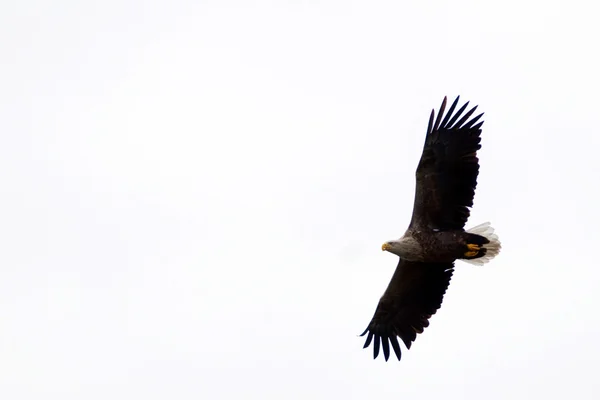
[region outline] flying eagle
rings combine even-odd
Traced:
[[[482,122],[477,123],[483,113],[469,120],[477,105],[461,117],[469,103],[465,104],[453,114],[460,98],[458,96],[444,117],[447,98],[444,98],[436,119],[434,109],[430,116],[424,147],[416,172],[416,189],[412,218],[408,229],[401,238],[384,243],[381,249],[400,256],[398,265],[385,292],[381,298],[372,319],[367,328],[360,336],[367,334],[364,349],[373,343],[374,359],[378,356],[381,346],[386,362],[390,353],[390,343],[399,361],[401,354],[398,336],[409,350],[416,337],[429,325],[429,318],[439,309],[453,273],[454,261],[458,259],[480,266],[495,257],[501,249],[501,243],[488,222],[465,231],[464,227],[470,214],[479,170],[477,150],[481,148],[480,140]]]

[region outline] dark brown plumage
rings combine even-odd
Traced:
[[[378,357],[380,340],[383,347],[385,360],[388,360],[390,342],[399,361],[401,358],[401,351],[398,345],[397,335],[409,350],[418,333],[422,333],[429,324],[429,319],[439,308],[453,273],[453,263],[430,263],[426,265],[422,263],[408,261],[401,259],[387,288],[378,305],[372,320],[362,336],[369,332],[363,348],[367,348],[374,338],[374,358]]]
[[[474,124],[483,116],[483,112],[464,124],[476,109],[477,105],[468,111],[459,121],[458,119],[468,106],[468,102],[461,107],[453,117],[452,114],[458,102],[458,96],[451,106],[443,121],[439,122],[447,105],[445,97],[433,127],[434,111],[431,112],[426,138],[421,158],[416,171],[416,192],[412,218],[410,228],[418,228],[447,230],[463,228],[470,214],[469,207],[473,206],[473,201],[479,170],[478,159],[476,153],[481,147],[480,138],[482,122]]]
[[[416,171],[416,185],[414,206],[411,222],[405,235],[399,240],[387,242],[382,248],[400,256],[399,263],[370,323],[361,336],[367,335],[364,348],[373,343],[375,359],[382,348],[387,362],[391,346],[400,361],[401,353],[398,336],[408,349],[416,338],[429,324],[429,319],[440,307],[454,270],[454,259],[462,259],[469,262],[485,262],[494,257],[500,250],[500,243],[492,228],[484,224],[465,232],[464,227],[470,214],[479,171],[477,152],[480,148],[481,122],[477,123],[483,113],[469,120],[477,107],[473,107],[464,115],[468,102],[454,113],[459,100],[458,96],[444,117],[446,97],[442,103],[436,119],[433,109],[430,117],[423,152]]]

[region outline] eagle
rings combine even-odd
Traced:
[[[482,113],[470,119],[478,106],[473,107],[463,115],[468,106],[468,102],[455,112],[459,99],[459,95],[444,115],[448,100],[445,96],[436,117],[435,110],[431,111],[422,154],[416,170],[416,186],[412,218],[407,230],[401,238],[385,242],[381,249],[399,256],[399,262],[367,328],[360,336],[367,335],[363,348],[373,344],[373,355],[376,359],[382,347],[386,362],[390,354],[390,343],[399,361],[401,354],[398,336],[409,350],[416,337],[429,325],[429,319],[440,307],[454,271],[454,261],[460,260],[481,266],[500,253],[501,244],[491,225],[487,222],[467,230],[464,227],[470,215],[479,171],[477,152],[481,147]]]

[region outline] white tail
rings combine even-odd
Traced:
[[[494,233],[494,229],[489,222],[486,222],[467,230],[466,232],[479,235],[488,238],[489,242],[481,247],[486,249],[486,253],[483,257],[472,259],[460,259],[463,261],[473,264],[478,265],[482,265],[488,262],[492,259],[498,255],[501,249],[501,243],[498,236]]]

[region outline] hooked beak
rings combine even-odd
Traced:
[[[389,251],[390,247],[391,246],[387,243],[384,243],[382,246],[382,251]]]

